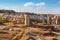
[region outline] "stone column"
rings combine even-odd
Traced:
[[[42,21],[44,22],[41,23],[45,24],[44,16],[41,14],[40,16],[42,17]]]
[[[56,24],[58,24],[58,15],[56,19]]]
[[[30,20],[29,15],[25,14],[24,13],[25,21],[25,25],[28,26],[30,25]]]
[[[47,24],[50,24],[49,15],[47,13]]]

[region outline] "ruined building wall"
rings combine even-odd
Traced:
[[[47,25],[50,24],[60,24],[60,20],[59,22],[60,18],[60,16],[53,15],[55,16],[49,15],[47,13],[47,17],[45,17],[42,15],[38,16],[40,15],[32,14],[34,15],[30,14],[22,14],[16,15],[18,14],[14,15],[10,14],[11,15],[7,14],[5,16],[5,12],[4,14],[2,13],[0,13],[0,17],[2,17],[2,19],[14,22],[22,24],[22,23],[28,26],[30,25],[31,20],[29,19],[39,20],[43,20],[43,23],[45,23],[44,19],[45,20],[47,21]]]

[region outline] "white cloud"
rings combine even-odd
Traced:
[[[36,7],[45,6],[45,2],[36,3],[36,4],[32,2],[28,2],[23,5],[26,7]]]
[[[35,3],[31,2],[28,2],[23,5],[26,7],[35,7],[36,6]]]
[[[56,13],[60,14],[60,8],[54,8],[56,7],[49,8],[51,7],[46,7],[46,3],[44,2],[36,3],[30,2],[28,2],[24,4],[24,9],[23,7],[21,11],[21,8],[20,11],[28,12],[39,13],[45,13],[52,14],[56,14]],[[60,2],[59,1],[59,3],[60,3]]]
[[[45,2],[40,2],[42,3],[37,3],[36,6],[45,6]]]
[[[34,13],[39,12],[40,12],[40,11],[43,7],[43,10],[46,4],[45,2],[36,3],[32,2],[28,2],[24,4],[25,9],[24,7],[25,10],[23,11],[32,12],[36,12]]]

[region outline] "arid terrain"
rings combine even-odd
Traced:
[[[35,28],[31,27],[21,28],[17,27],[16,26],[16,30],[12,28],[15,28],[15,27],[10,28],[10,30],[6,29],[8,28],[4,29],[0,29],[0,40],[31,40],[29,39],[34,40],[60,40],[60,31],[54,30],[53,29],[50,25],[49,29],[48,26],[46,27]]]
[[[53,15],[52,14],[34,14],[32,13],[31,15],[30,13],[19,12],[19,13],[18,12],[15,12],[11,10],[0,10],[0,40],[60,40],[60,24],[59,23],[60,23],[60,21],[58,21],[59,19],[57,19],[59,17],[59,15],[57,16],[55,14]],[[16,13],[14,14],[14,13]],[[22,15],[20,16],[20,15]],[[43,18],[41,19],[41,18]],[[22,19],[20,20],[20,19]],[[18,15],[17,15],[18,14]],[[22,17],[21,17],[22,16]],[[40,19],[39,19],[40,18]]]

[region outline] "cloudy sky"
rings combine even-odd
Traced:
[[[0,0],[0,9],[8,9],[17,11],[24,12],[31,12],[38,13],[42,13],[55,14],[60,14],[60,0]]]

